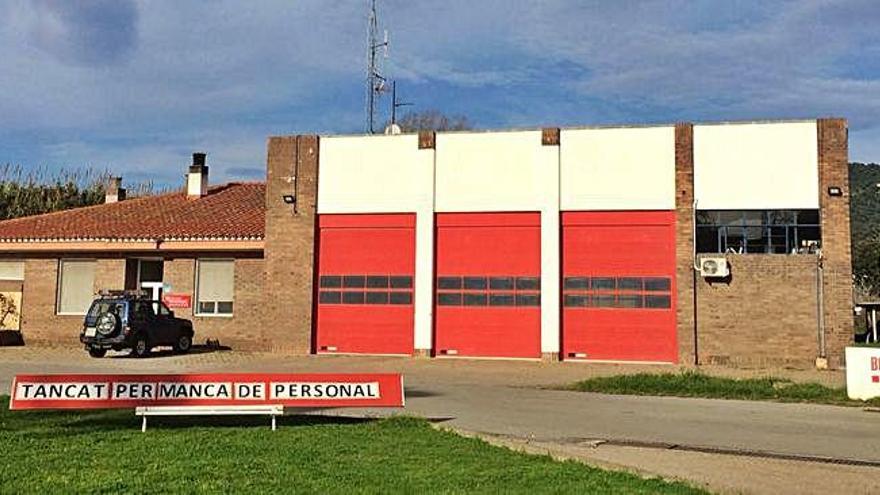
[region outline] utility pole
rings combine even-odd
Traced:
[[[367,81],[367,103],[366,101],[367,119],[366,130],[371,134],[375,133],[375,120],[377,101],[381,94],[386,91],[385,86],[386,79],[382,74],[378,52],[382,48],[386,59],[389,45],[387,29],[385,32],[383,41],[379,41],[377,13],[376,8],[376,0],[371,0],[371,6],[368,19],[368,58]]]

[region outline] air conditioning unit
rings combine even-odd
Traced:
[[[700,272],[703,277],[722,278],[729,276],[729,266],[726,258],[722,257],[707,257],[700,259],[699,268],[700,266]]]

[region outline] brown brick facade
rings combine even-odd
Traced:
[[[238,350],[263,350],[267,348],[262,337],[264,319],[263,296],[263,282],[265,275],[264,259],[240,256],[235,258],[234,279],[234,307],[232,316],[195,316],[195,292],[197,259],[189,257],[166,259],[164,263],[164,282],[171,285],[172,292],[179,294],[191,294],[194,307],[187,309],[175,309],[176,316],[191,319],[196,332],[194,342],[198,344],[204,343],[206,339],[219,340],[220,344]],[[226,259],[232,256],[214,255],[204,255],[208,259]]]
[[[817,355],[817,259],[816,255],[753,254],[749,255],[727,254],[732,276],[722,281],[711,281],[698,276],[697,283],[697,327],[699,360],[701,364],[761,365],[790,365],[802,368],[812,366]]]
[[[675,126],[675,178],[676,208],[676,274],[677,296],[676,306],[677,312],[677,334],[679,353],[679,364],[696,364],[694,328],[694,293],[693,218],[694,212],[693,205],[694,197],[693,174],[694,169],[693,158],[693,124],[681,123]]]
[[[843,348],[853,342],[853,297],[850,220],[850,190],[848,166],[848,129],[845,119],[819,119],[817,123],[820,208],[822,239],[825,341],[829,366],[843,365]],[[840,188],[842,195],[832,197],[827,190],[831,187]]]
[[[263,298],[264,261],[253,253],[204,255],[204,257],[214,259],[235,259],[235,271],[234,314],[230,317],[202,317],[194,315],[194,308],[174,310],[177,315],[192,320],[196,333],[195,344],[202,344],[207,338],[219,340],[221,344],[242,350],[258,350],[268,348],[262,338],[263,314],[261,303]],[[83,321],[83,315],[56,315],[56,300],[58,285],[59,257],[25,259],[25,279],[23,285],[21,333],[26,344],[55,345],[79,345],[78,337]],[[196,257],[176,257],[164,259],[164,282],[171,284],[173,293],[190,294],[195,305],[195,275]],[[124,288],[126,279],[126,258],[97,258],[95,268],[94,291]],[[94,259],[86,256],[78,259]],[[70,256],[63,259],[77,259]]]
[[[56,315],[56,309],[57,279],[59,267],[58,258],[39,258],[25,260],[25,266],[21,314],[21,330],[25,344],[70,344],[78,342],[78,332],[82,322],[82,317]]]
[[[62,345],[67,344],[78,344],[78,338],[82,323],[82,316],[56,314],[57,284],[60,258],[56,257],[26,258],[22,295],[21,324],[22,336],[26,343]],[[125,260],[116,258],[102,258],[65,256],[64,259],[95,259],[94,291],[109,287],[122,287],[124,278]]]
[[[317,193],[318,155],[319,145],[317,136],[270,137],[268,144],[266,198],[265,256],[266,263],[265,304],[268,310],[264,328],[264,339],[273,350],[282,350],[305,354],[312,351],[312,336],[313,290]],[[294,195],[296,204],[284,203],[284,195]]]

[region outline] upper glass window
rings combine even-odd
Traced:
[[[818,210],[699,210],[697,214],[697,237],[696,241],[698,253],[753,253],[776,254],[811,253],[820,247],[821,241]]]

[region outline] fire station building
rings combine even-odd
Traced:
[[[120,201],[119,183],[110,184],[107,204],[0,223],[0,291],[19,302],[17,324],[25,342],[75,342],[83,314],[95,289],[130,287],[147,288],[194,323],[197,341],[210,337],[236,348],[324,354],[373,354],[623,362],[813,365],[819,357],[837,367],[853,330],[846,121],[839,119],[812,120],[406,134],[375,136],[290,136],[269,138],[266,183],[209,186],[203,154],[194,155],[186,191]]]

